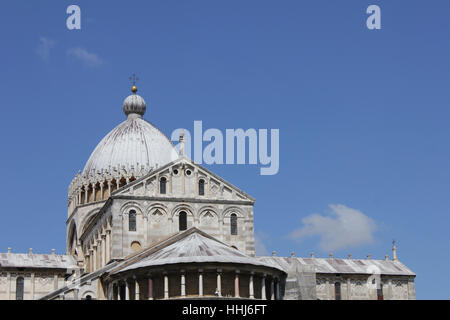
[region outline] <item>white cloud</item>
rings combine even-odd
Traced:
[[[289,238],[299,241],[309,237],[318,236],[320,239],[319,248],[325,251],[330,251],[365,245],[373,242],[373,235],[376,229],[376,224],[372,219],[360,211],[340,204],[336,205],[329,205],[332,211],[331,216],[325,216],[318,214],[312,214],[302,219],[303,226],[295,230],[289,234]]]
[[[268,256],[269,254],[269,252],[265,246],[264,242],[268,237],[265,233],[261,232],[259,232],[255,234],[255,252],[257,256]]]
[[[45,61],[48,61],[49,59],[51,49],[54,47],[55,43],[54,41],[48,38],[44,37],[40,37],[39,42],[39,44],[36,49],[36,53]]]
[[[77,48],[72,48],[67,51],[67,54],[72,57],[80,61],[84,64],[88,66],[98,66],[103,64],[103,61],[97,54],[88,52],[86,49],[79,47],[75,47]]]

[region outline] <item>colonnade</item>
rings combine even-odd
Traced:
[[[155,295],[155,279],[162,280],[163,286],[162,299],[181,298],[187,298],[186,277],[186,270],[180,269],[177,273],[179,280],[179,291],[180,295],[172,296],[169,295],[169,273],[165,271],[156,273],[148,273],[144,276],[131,276],[127,278],[114,280],[108,286],[107,298],[110,300],[141,300],[146,299],[150,300],[159,299]],[[246,298],[255,299],[255,277],[260,278],[261,283],[259,287],[260,291],[259,297],[263,300],[280,300],[280,277],[263,273],[247,272],[243,273],[237,269],[233,271],[226,270],[227,274],[234,272],[234,294],[233,298]],[[205,295],[205,273],[203,269],[197,269],[198,290],[195,297],[213,296],[211,294]],[[216,282],[215,284],[216,288],[214,296],[219,297],[223,297],[223,277],[224,273],[222,269],[215,269]],[[248,282],[248,296],[242,296],[240,292],[240,281],[245,277]],[[146,286],[147,292],[141,296],[141,291],[140,284],[144,284],[147,282]],[[266,281],[269,285],[268,291],[266,287]],[[174,272],[170,272],[172,277]],[[212,284],[208,284],[210,288]]]
[[[92,272],[106,265],[110,261],[111,257],[111,232],[112,228],[108,220],[107,226],[102,228],[101,232],[96,236],[94,240],[90,242],[85,254],[85,259],[86,271]]]

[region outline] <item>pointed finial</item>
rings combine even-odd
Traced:
[[[397,253],[396,242],[394,239],[392,242],[393,259],[392,259],[393,261],[397,261]]]
[[[311,252],[311,258],[315,258],[315,253],[313,252]]]
[[[184,136],[184,131],[183,128],[180,132],[179,141],[180,147],[180,151],[179,151],[181,156],[184,156],[185,155]]]

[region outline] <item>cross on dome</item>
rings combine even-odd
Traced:
[[[133,73],[129,78],[130,81],[132,81],[132,86],[131,90],[135,95],[137,91],[136,83],[139,79],[136,75],[136,74]]]
[[[124,100],[123,107],[124,113],[129,117],[142,117],[144,114],[146,110],[146,103],[144,99],[140,96],[136,94],[138,90],[135,84],[140,79],[133,73],[129,78],[130,82],[131,80],[133,85],[131,89],[131,91],[134,93],[130,95]]]

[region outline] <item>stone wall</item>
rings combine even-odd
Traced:
[[[67,224],[67,252],[73,255],[77,251],[77,259],[83,261],[86,270],[90,272],[102,266],[112,259],[120,259],[132,254],[141,248],[145,248],[166,238],[171,235],[180,231],[179,224],[179,216],[182,211],[187,212],[187,228],[196,227],[250,255],[255,255],[253,208],[253,200],[245,196],[240,190],[233,188],[219,178],[209,174],[195,166],[188,164],[183,168],[178,163],[173,166],[129,186],[113,196],[103,209],[104,202],[95,202],[79,206],[72,213]],[[234,213],[237,217],[237,235],[231,235],[231,217]],[[136,230],[130,230],[130,214],[133,210],[136,214]],[[159,188],[159,182],[162,177],[167,179],[166,193],[161,194]],[[199,179],[205,180],[205,195],[199,195],[198,184]],[[103,214],[96,215],[101,209]]]
[[[187,228],[196,227],[250,255],[254,255],[253,208],[249,205],[236,205],[218,204],[213,202],[207,203],[192,203],[173,199],[162,201],[157,201],[133,199],[115,199],[110,210],[113,216],[112,225],[112,258],[122,258],[135,252],[131,246],[133,242],[138,242],[142,249],[158,242],[179,231],[179,214],[182,210],[187,213]],[[238,215],[238,230],[237,235],[231,235],[230,216],[233,212]],[[136,231],[130,231],[129,224],[129,214],[132,209],[136,212]]]
[[[333,300],[336,298],[335,291],[335,284],[340,283],[342,300],[376,300],[381,298],[380,293],[383,300],[411,300],[415,299],[414,278],[407,276],[395,276],[383,275],[376,277],[369,275],[353,275],[349,274],[345,275],[337,275],[317,274],[316,287],[317,299],[324,300]]]
[[[16,291],[17,279],[22,276],[24,280],[24,294],[23,296],[24,300],[35,300],[59,288],[64,286],[65,282],[64,277],[64,273],[59,270],[53,272],[51,271],[41,271],[37,272],[33,271],[0,271],[0,300],[16,300]]]

